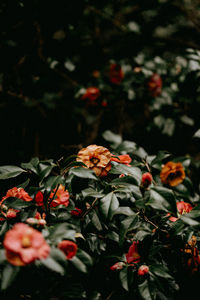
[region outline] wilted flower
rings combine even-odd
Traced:
[[[139,262],[141,258],[138,252],[138,246],[139,242],[134,241],[130,247],[127,254],[126,253],[126,257],[127,263],[137,263]]]
[[[56,190],[55,188],[53,192],[51,192],[49,199],[50,202],[52,200],[52,202],[51,202],[50,206],[53,207],[57,207],[59,205],[63,205],[67,207],[69,204],[69,197],[70,197],[69,193],[65,188],[64,186],[60,184],[58,189],[53,200],[51,199],[53,198],[54,194]]]
[[[138,275],[142,276],[148,273],[149,271],[149,267],[146,265],[141,265],[138,270]]]
[[[78,153],[77,161],[82,162],[89,168],[93,170],[96,174],[98,176],[106,176],[108,172],[111,168],[111,162],[110,164],[111,159],[111,155],[110,151],[106,148],[101,146],[93,145],[89,145],[88,147],[81,149]]]
[[[185,178],[185,172],[183,166],[179,161],[178,163],[172,162],[170,161],[164,165],[161,171],[160,176],[162,183],[167,184],[171,186],[176,186],[182,182]]]
[[[115,263],[112,267],[111,265],[110,270],[121,270],[125,264],[124,262],[119,262]]]
[[[100,94],[100,90],[98,88],[94,87],[89,87],[85,90],[87,91],[81,96],[81,99],[87,99],[92,102],[96,100],[98,97],[99,99]]]
[[[49,257],[50,247],[46,242],[42,234],[38,231],[34,229],[23,223],[17,223],[6,233],[4,238],[3,245],[6,251],[6,257],[8,261],[12,264],[16,266],[21,266],[26,265],[31,263],[37,259],[43,259]]]
[[[145,188],[149,187],[149,185],[151,185],[153,177],[152,179],[152,177],[151,173],[147,172],[143,174],[141,180],[141,186]]]
[[[120,84],[124,77],[124,73],[120,65],[116,64],[111,64],[110,67],[109,74],[109,78],[112,83],[116,84]]]
[[[148,82],[148,86],[149,92],[152,97],[156,97],[160,95],[161,94],[162,86],[162,79],[159,74],[155,73],[150,77],[150,78]]]
[[[128,166],[130,166],[131,161],[132,161],[131,157],[127,154],[123,155],[120,155],[116,157],[112,154],[111,161],[113,161],[124,164]]]
[[[76,255],[77,249],[78,249],[77,244],[72,241],[68,240],[64,240],[62,241],[58,244],[58,248],[65,254],[67,259],[70,259]]]

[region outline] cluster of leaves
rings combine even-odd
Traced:
[[[55,162],[51,160],[41,161],[37,158],[33,158],[29,163],[23,163],[19,166],[0,166],[0,186],[10,185],[9,189],[13,187],[14,182],[18,182],[17,186],[25,189],[34,200],[27,202],[17,198],[8,198],[3,202],[7,207],[19,210],[16,218],[2,220],[0,226],[1,249],[0,254],[0,269],[1,297],[15,296],[42,299],[52,298],[59,299],[149,299],[176,299],[189,291],[185,288],[190,284],[192,289],[200,274],[200,269],[193,254],[193,248],[187,245],[192,236],[196,236],[197,242],[195,249],[199,247],[200,213],[200,201],[199,190],[194,188],[190,175],[191,157],[174,157],[169,152],[160,151],[157,155],[149,156],[144,149],[132,141],[122,140],[121,136],[114,134],[110,131],[106,131],[103,135],[105,141],[109,141],[112,152],[115,156],[128,153],[133,160],[129,166],[112,161],[112,167],[106,177],[97,177],[93,171],[84,167],[80,162],[76,162],[75,156],[61,159]],[[27,218],[34,217],[37,210],[41,212],[44,208],[46,215],[46,226],[31,225],[42,233],[51,248],[49,257],[21,267],[12,265],[7,260],[3,246],[5,235],[16,223],[21,222],[26,223]],[[174,187],[167,186],[162,183],[160,177],[161,168],[168,160],[176,162],[181,162],[185,169],[186,176],[183,182]],[[61,183],[70,192],[69,206],[46,207],[42,208],[37,205],[35,197],[39,190],[43,193],[44,199],[48,199],[51,192],[58,188]],[[63,240],[72,240],[78,245],[78,251],[74,257],[67,260],[65,256],[57,247],[58,243]],[[132,243],[137,241],[140,260],[136,263],[127,263],[126,256]],[[190,213],[178,215],[176,203],[181,201],[189,203],[193,208]],[[144,172],[151,172],[153,180],[148,188],[141,187],[141,179]],[[147,265],[150,271],[143,276],[138,274],[138,270],[141,265]],[[123,268],[115,271],[109,268],[118,262],[123,262]],[[178,218],[176,222],[170,221],[168,214]],[[77,208],[82,211],[75,215],[70,212]]]

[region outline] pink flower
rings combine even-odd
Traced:
[[[64,186],[60,184],[60,185],[53,200],[50,205],[52,207],[56,207],[60,205],[64,205],[66,208],[69,204],[69,197],[70,197],[69,193],[65,188]],[[55,190],[54,188],[54,193],[53,191],[50,195],[49,200],[50,202],[52,198],[53,198]]]
[[[126,263],[120,262],[115,263],[112,267],[111,265],[110,270],[118,270],[122,269],[125,264]]]
[[[153,179],[151,174],[148,172],[147,172],[143,174],[142,177],[141,182],[141,186],[145,188],[149,187],[150,184],[151,186],[152,180]]]
[[[126,253],[126,257],[127,263],[137,263],[139,262],[141,258],[138,252],[138,247],[139,241],[136,242],[135,240],[130,247],[127,254]]]
[[[66,255],[66,259],[70,259],[74,257],[76,254],[78,248],[76,243],[73,242],[68,240],[64,240],[62,241],[58,244],[58,248]]]
[[[16,266],[23,266],[29,264],[33,262],[37,259],[44,259],[48,257],[50,252],[50,247],[46,242],[42,234],[38,231],[34,229],[23,223],[17,223],[6,233],[4,238],[3,245],[5,249],[6,253],[6,257],[8,261],[12,264]]]
[[[132,161],[131,157],[127,154],[123,155],[119,155],[117,159],[117,157],[113,157],[115,156],[112,154],[111,161],[113,161],[124,164],[128,166],[130,166],[131,161]]]
[[[146,265],[141,265],[138,270],[138,275],[142,276],[148,273],[149,271],[149,267]]]

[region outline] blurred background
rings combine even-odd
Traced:
[[[198,160],[200,156],[200,141],[198,131],[200,127],[200,5],[198,0],[120,0],[116,1],[98,0],[49,1],[29,0],[0,0],[0,104],[1,164],[15,164],[28,161],[32,157],[37,156],[42,159],[51,158],[58,159],[63,155],[76,154],[79,149],[93,143],[104,145],[102,134],[105,130],[109,130],[144,147],[148,153],[155,154],[160,150],[166,150],[178,155],[191,155]]]

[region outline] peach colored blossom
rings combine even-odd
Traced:
[[[77,161],[82,162],[89,168],[93,170],[96,174],[98,176],[106,176],[109,171],[110,171],[111,167],[111,162],[110,164],[111,159],[111,155],[110,151],[106,148],[101,146],[93,145],[89,145],[88,147],[81,149],[78,153]]]

